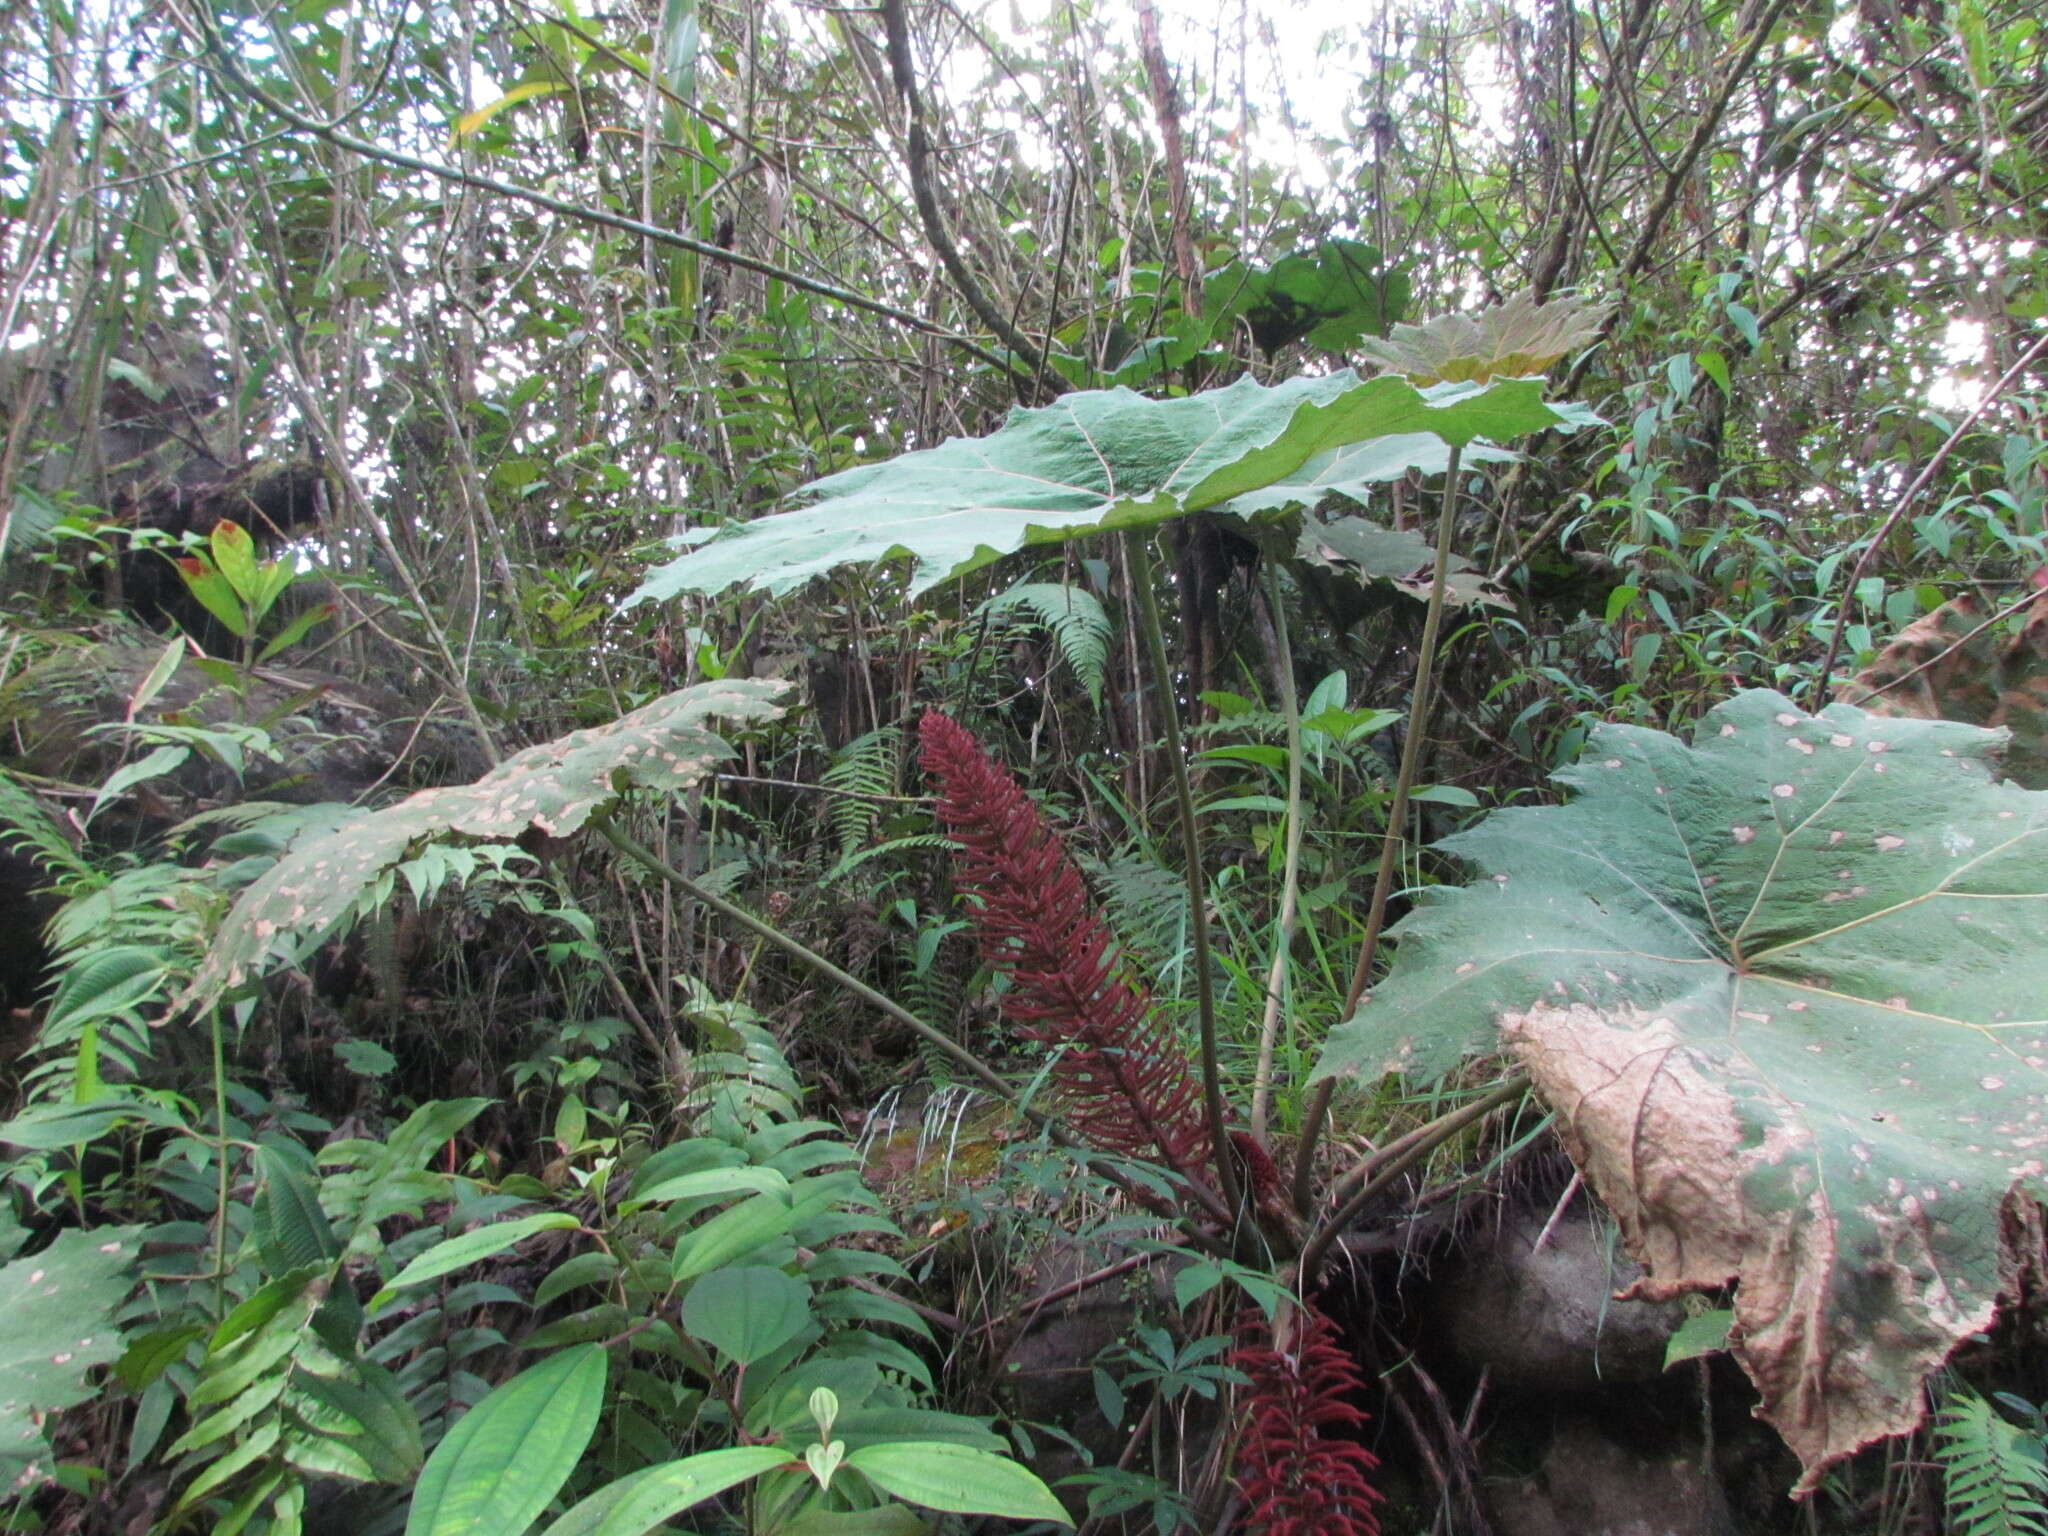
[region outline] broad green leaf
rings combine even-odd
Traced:
[[[1716,1308],[1687,1318],[1673,1333],[1667,1342],[1664,1364],[1666,1370],[1681,1362],[1726,1349],[1729,1335],[1736,1316],[1732,1310]]]
[[[1299,339],[1326,351],[1345,352],[1367,333],[1382,332],[1405,308],[1411,287],[1407,274],[1387,271],[1377,247],[1339,237],[1306,252],[1290,253],[1265,268],[1235,262],[1208,278],[1204,288],[1220,322],[1242,316],[1259,348],[1269,354]]]
[[[85,818],[88,824],[102,807],[136,784],[163,777],[179,769],[190,756],[190,748],[183,746],[164,744],[156,747],[142,757],[125,765],[108,777],[100,787]]]
[[[228,916],[182,1003],[199,1008],[264,973],[275,949],[314,940],[344,918],[367,887],[401,863],[420,845],[454,836],[508,842],[532,828],[556,837],[570,836],[630,786],[672,793],[698,782],[733,752],[705,723],[715,717],[747,723],[775,719],[782,712],[776,701],[788,686],[780,681],[745,679],[695,685],[664,696],[606,726],[581,730],[513,755],[473,784],[421,791],[390,808],[355,818],[331,832],[301,841],[244,892]]]
[[[1062,1506],[1042,1481],[1027,1469],[1004,1457],[952,1443],[912,1441],[870,1446],[850,1452],[844,1461],[886,1493],[911,1503],[951,1513],[991,1515],[1072,1525]]]
[[[94,1367],[117,1360],[124,1348],[115,1315],[131,1287],[131,1269],[140,1251],[141,1227],[65,1231],[41,1252],[14,1260],[0,1270],[0,1441],[0,1489],[11,1496],[34,1487],[52,1475],[52,1458],[41,1427],[45,1415],[92,1397],[86,1378]]]
[[[1318,1074],[1442,1073],[1468,1054],[1507,1046],[1563,1121],[1568,1144],[1648,1272],[1636,1293],[1658,1298],[1737,1282],[1732,1348],[1803,1467],[1802,1490],[1856,1447],[1919,1422],[1922,1382],[1959,1340],[1988,1326],[2016,1264],[2010,1202],[2042,1191],[2048,1128],[2048,794],[1993,781],[2002,734],[1949,722],[1882,718],[1842,704],[1811,717],[1778,695],[1751,691],[1708,713],[1690,746],[1656,731],[1603,725],[1561,783],[1578,795],[1570,805],[1500,811],[1441,845],[1475,870],[1468,887],[1427,890],[1401,927],[1394,971],[1330,1040]]]
[[[120,1126],[136,1122],[183,1134],[190,1129],[177,1114],[152,1102],[103,1095],[88,1104],[33,1104],[0,1127],[0,1143],[37,1151],[76,1147],[95,1140]]]
[[[635,1472],[577,1504],[546,1528],[542,1536],[643,1536],[685,1509],[771,1470],[793,1463],[792,1452],[775,1446],[739,1446],[706,1452]]]
[[[254,1235],[268,1271],[275,1274],[331,1261],[339,1256],[340,1246],[334,1239],[331,1225],[320,1207],[317,1186],[283,1154],[268,1146],[257,1149],[256,1162],[262,1182],[252,1210]]]
[[[1433,479],[1448,469],[1449,451],[1447,442],[1432,432],[1407,432],[1364,439],[1315,455],[1296,469],[1259,488],[1231,499],[1222,509],[1245,519],[1298,506],[1313,506],[1332,494],[1361,504],[1369,502],[1375,488],[1413,473]],[[1484,464],[1514,462],[1521,454],[1476,440],[1465,447],[1461,460],[1468,469]],[[1571,406],[1553,406],[1561,419],[1543,424],[1573,429],[1583,424]]]
[[[241,525],[230,519],[223,518],[216,523],[209,537],[209,546],[215,567],[226,580],[246,611],[256,614],[260,580],[253,539]]]
[[[545,1509],[576,1466],[595,1429],[604,1398],[609,1363],[601,1345],[585,1344],[563,1350],[492,1391],[445,1435],[419,1475],[404,1536],[510,1536],[523,1531]]]
[[[738,1365],[749,1366],[793,1339],[811,1320],[812,1292],[807,1284],[779,1270],[761,1266],[736,1266],[702,1275],[684,1298],[680,1314],[683,1327],[694,1337],[722,1351]]]
[[[672,1260],[672,1271],[676,1280],[689,1279],[729,1263],[788,1233],[796,1219],[796,1212],[780,1198],[764,1193],[716,1215],[678,1241]]]
[[[195,555],[173,559],[186,590],[233,635],[242,636],[249,627],[249,616],[231,581],[210,561]]]
[[[539,1232],[550,1230],[574,1230],[581,1225],[575,1216],[566,1212],[546,1212],[513,1220],[487,1225],[442,1241],[412,1260],[378,1292],[369,1305],[375,1311],[404,1289],[429,1281],[494,1255]]]
[[[167,644],[142,680],[130,695],[123,712],[123,720],[132,722],[138,713],[159,695],[175,673],[187,649],[187,642],[183,636],[177,636]]]
[[[789,1189],[788,1178],[773,1168],[750,1166],[708,1169],[665,1180],[632,1196],[634,1203],[673,1201],[710,1196],[720,1196],[743,1192],[786,1195]]]
[[[1511,380],[1421,390],[1394,376],[1365,380],[1346,372],[1264,386],[1246,377],[1223,389],[1166,401],[1152,401],[1125,389],[1072,393],[1041,409],[1015,411],[1001,430],[983,439],[962,439],[825,478],[804,489],[811,504],[724,530],[651,573],[627,604],[741,586],[783,593],[842,565],[908,556],[913,593],[980,567],[1029,544],[1054,543],[1104,529],[1147,527],[1258,492],[1340,445],[1401,434],[1428,434],[1445,442],[1502,441],[1575,419],[1543,402],[1540,380]],[[1260,502],[1260,511],[1313,499],[1305,491]]]
[[[420,1473],[424,1449],[419,1422],[392,1374],[372,1361],[329,1358],[320,1371],[306,1366],[303,1356],[294,1372],[287,1398],[301,1430],[287,1439],[287,1459],[300,1468],[320,1474],[407,1485]]]
[[[1374,605],[1370,598],[1361,598],[1361,590],[1376,587],[1396,591],[1420,603],[1429,600],[1436,552],[1427,540],[1414,531],[1389,529],[1362,517],[1347,516],[1324,523],[1309,519],[1297,539],[1293,568],[1298,580],[1319,599],[1341,627],[1348,627]],[[1447,563],[1446,603],[1459,607],[1477,601],[1504,605],[1506,600],[1465,557],[1453,553]]]
[[[153,998],[171,976],[164,950],[155,946],[119,945],[90,951],[79,963],[68,968],[49,1004],[43,1028],[60,1038],[84,1024],[126,1012]]]
[[[267,661],[287,650],[305,636],[316,625],[334,618],[339,609],[332,603],[317,605],[303,609],[273,638],[264,645],[258,655],[258,662]]]

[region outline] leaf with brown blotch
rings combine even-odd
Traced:
[[[1803,1461],[1802,1493],[1858,1447],[1921,1422],[1926,1377],[2041,1265],[2039,1237],[2024,1237],[2048,1178],[2048,796],[1994,778],[2002,734],[1950,722],[1884,718],[1841,704],[1811,716],[1777,694],[1748,692],[1708,712],[1690,742],[1638,727],[1600,726],[1561,783],[1577,796],[1568,805],[1502,810],[1440,845],[1475,871],[1464,888],[1429,888],[1397,930],[1396,963],[1355,1016],[1332,1033],[1320,1073],[1439,1075],[1467,1055],[1508,1048],[1558,1114],[1571,1149],[1647,1271],[1635,1292],[1650,1299],[1735,1285],[1730,1349],[1762,1395],[1760,1410]]]
[[[2004,757],[2010,778],[2028,788],[2048,788],[2048,591],[2035,597],[2017,634],[1994,622],[1977,596],[1965,592],[1905,626],[1869,665],[1836,687],[1835,698],[1875,713],[1904,718],[1943,719],[2010,730],[2014,736]]]

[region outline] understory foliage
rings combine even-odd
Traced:
[[[1641,1432],[1626,1450],[1717,1479],[1734,1523],[1767,1536],[2048,1533],[2035,1318],[2048,1040],[2048,290],[2048,59],[2038,0],[1701,4],[1394,0],[1368,7],[673,0],[609,7],[16,3],[0,12],[0,1530],[159,1536],[927,1535],[969,1522],[1338,1536],[1571,1521],[1568,1508],[1487,1512],[1572,1475],[1555,1395],[1448,1359],[1432,1287],[1556,1187],[1606,1208],[1644,1299],[1704,1306],[1716,1362],[1683,1413],[1605,1376],[1588,1414]],[[1074,1357],[1068,1308],[1112,1321]]]

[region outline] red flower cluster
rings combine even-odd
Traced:
[[[1237,1478],[1246,1503],[1246,1527],[1255,1536],[1379,1536],[1375,1506],[1381,1497],[1368,1480],[1379,1462],[1361,1443],[1325,1436],[1326,1427],[1360,1425],[1368,1417],[1349,1399],[1361,1386],[1353,1358],[1335,1343],[1335,1324],[1311,1307],[1293,1314],[1290,1340],[1278,1346],[1263,1313],[1251,1313],[1230,1360],[1248,1376],[1245,1431],[1239,1446]]]
[[[1074,1124],[1103,1150],[1159,1160],[1186,1176],[1197,1176],[1208,1165],[1211,1149],[1199,1091],[1184,1050],[1160,1029],[1148,992],[1130,979],[1128,967],[1059,838],[1011,775],[991,760],[969,731],[934,710],[921,720],[922,763],[939,787],[937,814],[958,849],[956,884],[980,903],[973,920],[985,962],[1011,980],[1003,1010],[1027,1037],[1067,1047],[1053,1066]]]

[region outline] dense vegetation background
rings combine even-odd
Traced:
[[[1951,717],[2039,736],[2030,616],[2048,528],[2048,39],[2021,0],[1387,2],[1343,22],[1290,5],[713,3],[71,7],[46,0],[0,14],[0,704],[9,1202],[0,1212],[8,1334],[82,1326],[54,1366],[0,1346],[9,1528],[81,1531],[722,1529],[883,1532],[1048,1511],[997,1455],[1039,1471],[1092,1527],[1282,1530],[1284,1493],[1248,1480],[1219,1426],[1324,1364],[1322,1453],[1380,1487],[1321,1521],[1390,1531],[1566,1529],[1550,1405],[1430,1357],[1432,1270],[1520,1211],[1590,1220],[1575,1168],[1508,1066],[1384,1080],[1355,1044],[1334,1097],[1309,1085],[1327,1039],[1385,964],[1380,925],[1461,866],[1426,845],[1495,808],[1551,801],[1598,721],[1678,732],[1748,688],[1815,710],[1858,669]],[[1139,540],[1104,533],[971,560],[979,524],[923,580],[869,528],[811,580],[747,566],[627,598],[683,544],[767,515],[816,478],[996,431],[1020,405],[1092,415],[1112,387],[1170,403],[1236,384],[1331,380],[1352,365],[1431,382],[1545,372],[1571,427],[1322,479],[1259,519],[1191,502]],[[914,729],[930,706],[959,719],[1059,827],[1158,1031],[1067,1048],[1195,1062],[1183,1110],[1220,1089],[1274,1176],[1211,1122],[1076,1163],[973,1082],[1044,1100],[1047,1058],[1000,1002],[1031,984],[976,939],[953,875]],[[1655,1420],[1628,1454],[1701,1467],[1702,1529],[2047,1529],[2026,1244],[1995,1236],[2032,1205],[1986,1206],[2017,1320],[1966,1365],[1928,1388],[1946,1429],[1843,1459],[1747,1426],[1752,1386],[1721,1357],[1592,1397],[1572,1425]],[[494,769],[553,809],[418,808],[353,885],[331,871],[335,910],[287,954],[229,908],[285,856],[418,788],[475,781]],[[1397,324],[1553,301],[1555,348],[1442,329],[1432,356]],[[1087,1279],[1122,1296],[1099,1338],[1028,1338]],[[707,1453],[658,1506],[583,1508],[631,1474]],[[1159,419],[1133,404],[1102,453],[1139,476]],[[1963,1306],[1899,1389],[1919,1417],[1923,1376],[1983,1320]],[[577,730],[587,756],[517,757]],[[1175,1162],[1218,1158],[1215,1191]]]

